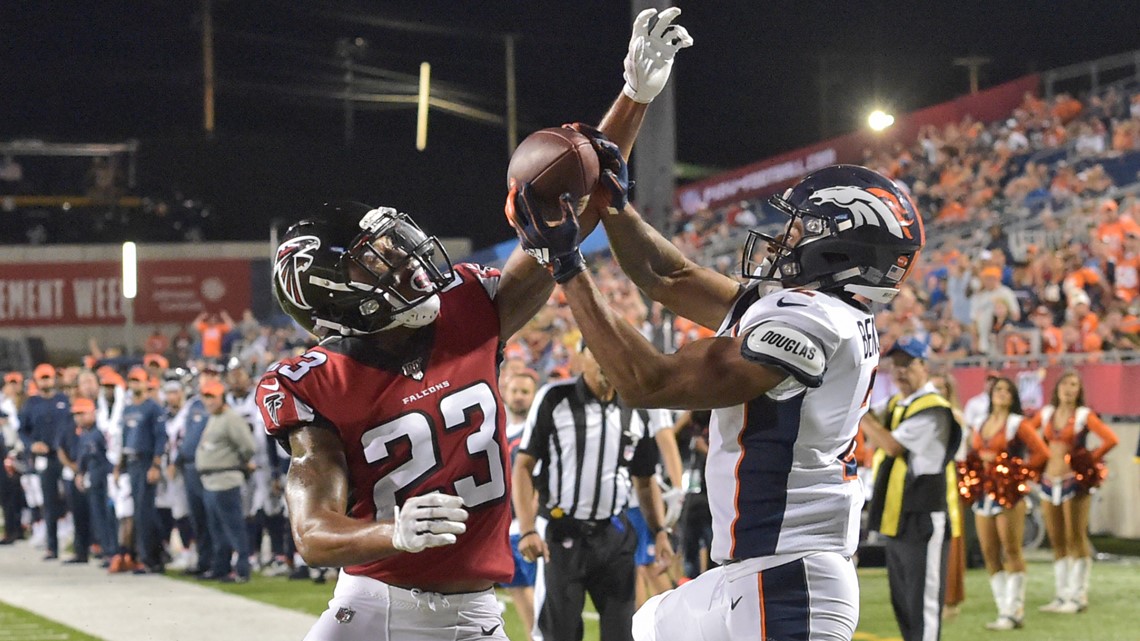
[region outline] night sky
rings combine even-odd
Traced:
[[[140,191],[151,194],[178,191],[213,203],[219,215],[216,237],[264,239],[271,219],[299,219],[321,200],[345,197],[401,207],[440,236],[470,236],[478,247],[512,236],[500,217],[507,155],[505,129],[433,110],[427,152],[414,151],[414,108],[377,105],[357,110],[355,146],[345,149],[343,104],[334,94],[345,87],[335,43],[341,37],[363,37],[369,42],[359,64],[400,74],[390,81],[362,72],[375,93],[402,93],[424,59],[432,63],[433,81],[462,102],[499,115],[505,111],[503,34],[516,33],[520,133],[573,120],[597,121],[622,86],[621,65],[632,15],[627,4],[616,0],[568,2],[380,1],[214,0],[217,89],[217,135],[210,141],[202,135],[200,3],[190,0],[67,2],[13,2],[0,5],[0,139],[29,138],[75,141],[141,140]],[[696,45],[680,53],[675,69],[679,162],[728,169],[856,128],[873,103],[904,112],[944,101],[967,92],[967,71],[951,64],[952,59],[975,53],[993,58],[980,74],[983,88],[1033,72],[1140,48],[1140,13],[1132,2],[991,1],[981,2],[776,2],[704,0],[678,4]],[[820,105],[821,68],[828,74],[828,104]]]

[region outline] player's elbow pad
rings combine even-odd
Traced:
[[[786,372],[806,387],[815,388],[821,385],[826,369],[826,363],[823,350],[815,341],[798,329],[783,325],[766,325],[762,324],[749,332],[742,347],[742,355],[748,360],[777,368]]]

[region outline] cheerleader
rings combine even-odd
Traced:
[[[961,482],[970,488],[971,480],[982,488],[973,506],[976,529],[998,612],[997,620],[986,624],[986,628],[993,630],[1006,630],[1023,627],[1026,580],[1026,566],[1022,551],[1026,506],[1022,498],[1028,490],[1027,468],[1035,468],[1047,460],[1049,451],[1042,439],[1023,419],[1020,398],[1015,385],[1009,378],[998,378],[989,392],[990,409],[980,424],[970,426],[966,470],[975,470],[973,479],[969,473]],[[1026,448],[1030,451],[1028,464],[1023,462]]]
[[[1055,598],[1038,609],[1042,611],[1070,614],[1084,611],[1087,607],[1087,594],[1092,561],[1089,540],[1087,534],[1091,493],[1104,477],[1103,456],[1120,441],[1115,433],[1085,405],[1083,385],[1076,371],[1064,373],[1054,388],[1050,404],[1045,407],[1028,423],[1035,431],[1040,427],[1049,450],[1049,458],[1038,486],[1046,528],[1054,554]],[[1085,442],[1090,431],[1098,437],[1101,443],[1100,447],[1090,453]]]

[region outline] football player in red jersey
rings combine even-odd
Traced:
[[[499,347],[544,305],[554,285],[550,272],[521,250],[513,252],[502,271],[469,264],[452,266],[439,240],[424,233],[408,215],[391,208],[344,205],[291,226],[278,250],[273,275],[275,294],[284,311],[323,340],[315,349],[272,366],[258,384],[258,402],[268,432],[289,446],[292,458],[285,491],[297,549],[310,566],[343,567],[332,601],[307,638],[343,641],[402,639],[506,639],[492,584],[510,581],[514,566],[507,536],[510,512],[504,415],[496,386]],[[625,65],[626,87],[598,126],[628,155],[648,105],[668,80],[674,53],[692,41],[682,27],[671,24],[679,9],[647,10],[637,17]]]

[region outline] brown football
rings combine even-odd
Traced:
[[[508,179],[531,183],[545,218],[551,219],[558,218],[558,197],[564,193],[569,193],[575,201],[592,193],[598,183],[600,167],[598,157],[589,139],[576,131],[559,127],[537,130],[519,144],[511,158],[508,169]]]

